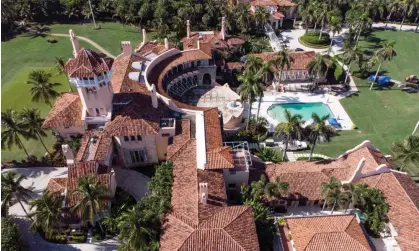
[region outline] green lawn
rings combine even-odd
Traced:
[[[355,79],[357,86],[360,91],[359,95],[346,98],[340,101],[354,123],[358,126],[358,130],[340,132],[340,136],[332,138],[332,142],[319,145],[316,152],[335,157],[365,140],[369,140],[382,151],[387,154],[391,154],[390,149],[392,142],[397,141],[401,141],[405,136],[410,135],[419,118],[419,93],[411,94],[401,91],[396,85],[389,89],[376,90],[369,91],[370,82],[360,79]],[[380,41],[396,41],[395,49],[398,55],[390,62],[383,63],[382,69],[384,73],[396,80],[403,81],[406,76],[410,74],[419,75],[418,61],[419,43],[419,34],[410,32],[380,31],[374,31],[368,40],[362,40],[360,44],[362,49],[369,50],[374,50]]]

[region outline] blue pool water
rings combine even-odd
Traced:
[[[291,112],[292,115],[296,114],[300,114],[302,116],[302,120],[306,121],[311,119],[312,113],[317,113],[321,117],[328,114],[333,118],[333,114],[328,106],[329,105],[320,102],[316,103],[298,103],[276,104],[273,105],[268,108],[268,113],[271,117],[280,122],[285,121],[284,114],[284,110],[287,109]]]

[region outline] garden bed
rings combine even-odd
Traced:
[[[324,32],[321,39],[319,39],[320,32],[308,32],[299,38],[299,42],[308,47],[310,47],[319,49],[326,48],[329,46],[330,42],[330,38],[329,34],[325,33]]]

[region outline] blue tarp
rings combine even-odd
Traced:
[[[333,118],[329,118],[328,121],[331,126],[340,126],[340,124],[337,120],[336,118],[332,117]]]
[[[376,80],[375,78],[374,80],[375,76],[376,75],[370,75],[368,78],[369,81],[373,81],[377,83],[378,86],[384,86],[389,84],[391,80],[391,78],[387,76],[383,75],[384,76],[377,76]]]

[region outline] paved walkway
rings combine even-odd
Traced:
[[[116,56],[112,54],[95,42],[85,37],[79,36],[77,36],[79,39],[84,41],[90,44],[96,48],[101,52],[113,58],[117,57]],[[71,37],[68,34],[54,33],[49,34],[52,36],[69,37]]]
[[[118,186],[122,188],[128,192],[138,201],[147,193],[148,193],[148,189],[147,185],[150,180],[151,179],[146,176],[136,171],[128,169],[118,168],[114,167],[115,172],[115,176],[116,180]]]
[[[416,30],[416,26],[408,25],[403,25],[400,30],[400,23],[388,23],[387,28],[389,30],[397,30],[408,31],[415,32]],[[386,24],[381,22],[377,23],[375,23],[373,24],[373,28],[380,28],[384,29]],[[418,31],[419,33],[419,28]]]

